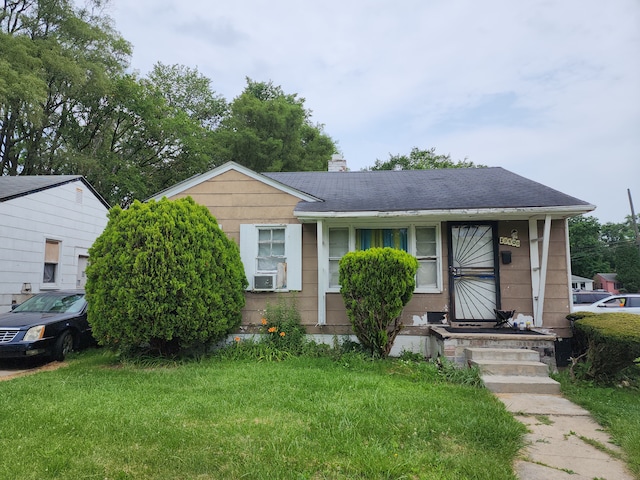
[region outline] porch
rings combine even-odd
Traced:
[[[467,361],[465,350],[473,348],[527,349],[537,352],[541,362],[547,365],[551,371],[557,371],[556,348],[557,335],[545,329],[537,328],[522,331],[508,328],[455,327],[440,325],[429,326],[427,349],[431,357],[442,356],[455,363],[465,365]]]

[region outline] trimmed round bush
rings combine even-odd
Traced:
[[[188,198],[171,201],[167,199],[145,203],[134,202],[126,211],[117,206],[109,210],[107,227],[89,250],[90,262],[87,268],[86,292],[89,304],[88,317],[95,338],[100,344],[123,351],[144,347],[161,354],[175,353],[182,348],[202,347],[221,340],[238,327],[241,321],[241,310],[245,304],[244,290],[248,285],[237,245],[224,234],[207,208]]]
[[[418,267],[418,262],[415,257],[401,250],[386,247],[350,252],[343,256],[339,265],[339,282],[348,317],[352,325],[355,334],[363,347],[373,355],[384,358],[388,356],[397,335],[403,327],[400,317],[404,307],[412,297],[415,286],[415,277]]]

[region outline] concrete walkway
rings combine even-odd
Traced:
[[[502,401],[515,418],[527,426],[529,432],[525,438],[526,445],[513,468],[520,480],[592,480],[596,479],[617,480],[635,480],[623,461],[614,457],[620,452],[619,448],[610,443],[610,438],[585,410],[559,395],[508,393],[497,393],[497,397]],[[610,454],[594,447],[584,440],[592,440],[614,453]]]

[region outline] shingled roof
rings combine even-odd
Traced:
[[[100,201],[104,204],[106,208],[110,208],[109,204],[103,199],[86,179],[80,175],[20,175],[16,176],[0,176],[0,202],[3,202],[52,188],[72,182],[79,181],[92,191]]]
[[[586,211],[593,210],[593,205],[498,167],[482,168],[425,170],[338,172],[270,172],[262,175],[295,189],[321,199],[321,202],[299,202],[295,210],[299,214],[305,212],[383,212],[474,209],[504,209],[566,207],[573,210]]]

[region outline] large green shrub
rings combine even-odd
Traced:
[[[615,380],[622,374],[635,368],[634,362],[640,355],[640,315],[620,313],[593,314],[578,312],[570,315],[570,319],[574,320],[574,334],[575,356],[585,359],[584,366],[581,370],[583,377],[603,381]]]
[[[404,307],[412,297],[415,286],[415,277],[419,263],[414,257],[403,251],[390,248],[374,248],[366,250],[347,253],[341,260],[339,266],[339,281],[348,316],[354,331],[361,344],[372,354],[384,358],[388,356],[397,335],[403,326],[400,316]]]
[[[115,349],[130,350],[145,345],[162,354],[172,353],[181,348],[203,346],[221,340],[241,323],[241,310],[245,303],[244,291],[247,283],[238,248],[218,227],[216,220],[204,206],[197,205],[190,197],[175,201],[163,200],[145,203],[135,202],[127,211],[115,206],[110,210],[108,225],[89,251],[90,263],[88,267],[86,288],[89,305],[89,322],[99,343]]]

